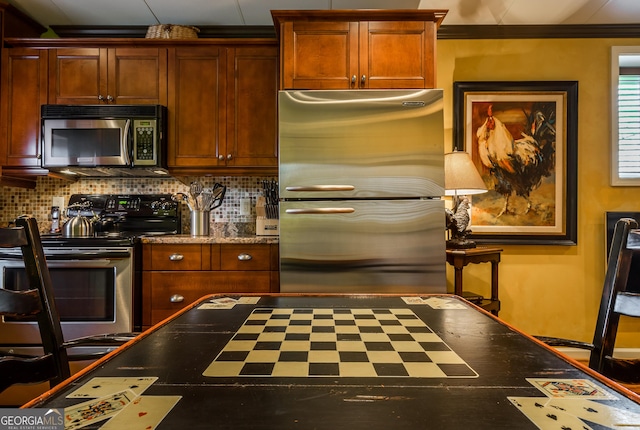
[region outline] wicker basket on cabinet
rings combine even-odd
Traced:
[[[156,39],[193,39],[198,38],[199,29],[195,27],[190,26],[167,24],[152,25],[148,29],[145,38]]]

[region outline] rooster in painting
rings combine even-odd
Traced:
[[[488,108],[486,121],[477,129],[478,147],[478,155],[483,165],[488,168],[495,183],[493,188],[504,197],[504,204],[497,217],[510,212],[509,200],[513,194],[523,197],[527,202],[527,213],[532,207],[529,197],[531,192],[540,186],[544,177],[548,177],[552,172],[554,164],[555,146],[555,103],[534,103],[530,112],[524,112],[525,120],[525,127],[519,139],[515,139],[505,125],[497,118],[493,116],[492,105]]]

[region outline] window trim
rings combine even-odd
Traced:
[[[640,186],[640,177],[636,178],[620,178],[619,170],[619,126],[618,93],[620,62],[620,57],[626,55],[632,55],[640,57],[640,46],[612,46],[611,49],[611,152],[611,186]]]

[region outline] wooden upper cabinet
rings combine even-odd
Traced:
[[[227,104],[227,130],[225,163],[227,167],[277,167],[277,90],[278,50],[276,46],[267,46],[249,47],[243,46],[229,49]]]
[[[226,51],[224,47],[214,46],[203,46],[201,47],[181,47],[169,48],[168,74],[169,88],[169,135],[168,164],[169,168],[191,168],[196,170],[224,165],[226,154],[224,147],[226,132],[225,122],[226,118]]]
[[[436,85],[435,72],[436,59],[435,50],[437,28],[447,11],[418,10],[414,11],[373,10],[367,11],[274,11],[272,13],[280,39],[280,89],[369,89],[432,88]]]
[[[2,77],[0,117],[0,129],[5,133],[0,140],[0,162],[1,166],[40,168],[40,106],[47,103],[47,51],[43,50],[24,48],[4,48],[2,56]]]
[[[170,143],[168,161],[169,170],[176,174],[241,173],[277,173],[277,46],[273,43],[261,45],[213,45],[193,47],[178,47],[169,49],[169,129]]]
[[[85,47],[87,48],[64,48],[52,49],[49,56],[49,72],[50,76],[49,93],[49,104],[96,104],[100,103],[131,104],[167,104],[167,49],[154,47],[138,48],[119,47],[113,48]]]

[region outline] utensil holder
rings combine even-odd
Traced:
[[[210,210],[192,210],[191,213],[191,236],[208,236],[210,233]]]

